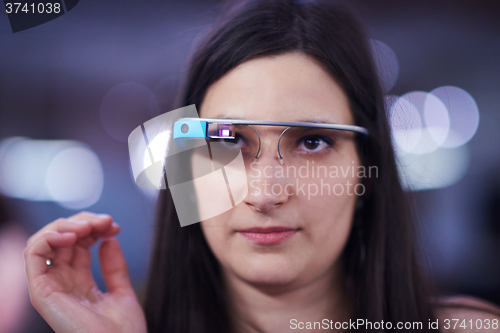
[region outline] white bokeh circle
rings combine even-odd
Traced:
[[[475,134],[479,125],[479,113],[477,105],[473,97],[467,92],[460,88],[452,86],[442,86],[431,91],[430,93],[440,99],[447,109],[449,114],[450,122],[450,129],[446,139],[442,144],[443,147],[451,148],[458,147],[467,143]]]

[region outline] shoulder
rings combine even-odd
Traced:
[[[452,297],[442,298],[435,302],[436,307],[435,310],[436,318],[439,322],[439,327],[441,332],[452,333],[459,332],[463,333],[482,332],[486,333],[491,332],[500,332],[500,308],[493,304],[473,297],[465,296],[456,296]]]

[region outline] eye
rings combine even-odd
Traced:
[[[308,136],[303,138],[299,140],[298,145],[298,149],[308,152],[320,152],[324,150],[333,145],[332,141],[331,140],[327,138],[322,136],[315,135],[313,136]]]
[[[225,139],[221,138],[217,139],[213,139],[210,141],[220,143],[224,146],[231,149],[237,148],[242,149],[246,147],[246,142],[244,137],[237,133],[235,133],[234,138],[235,139]]]
[[[241,148],[242,148],[246,145],[246,141],[244,137],[241,134],[237,133],[235,134],[235,138],[231,140],[227,140],[230,142],[235,145],[237,145]]]

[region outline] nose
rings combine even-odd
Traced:
[[[250,165],[250,171],[248,175],[248,194],[244,201],[253,211],[260,212],[264,212],[281,207],[288,201],[290,196],[294,194],[291,184],[288,184],[283,172],[279,173],[279,168],[283,168],[280,164],[277,154],[268,153],[264,153]]]

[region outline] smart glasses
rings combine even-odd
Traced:
[[[193,139],[205,139],[212,149],[210,158],[223,163],[228,161],[241,151],[245,160],[250,162],[258,160],[261,155],[262,149],[261,133],[274,133],[278,136],[276,153],[281,165],[285,164],[285,157],[288,164],[300,166],[309,160],[314,161],[321,161],[325,163],[333,163],[332,159],[335,154],[338,141],[352,138],[353,133],[368,136],[368,129],[353,125],[307,122],[290,122],[255,120],[202,118],[182,118],[174,123],[173,132],[173,137],[176,142]]]
[[[178,109],[167,112],[145,122],[133,130],[129,135],[128,142],[132,174],[137,185],[145,189],[169,189],[174,202],[180,225],[184,226],[211,218],[231,209],[243,201],[251,191],[250,185],[260,174],[253,163],[263,161],[262,176],[267,177],[274,163],[266,157],[273,157],[274,151],[267,151],[276,147],[274,158],[280,160],[275,171],[284,171],[284,175],[272,173],[273,177],[308,177],[308,169],[312,172],[310,177],[336,177],[336,166],[349,166],[352,162],[352,145],[344,144],[356,135],[368,136],[368,131],[364,128],[350,125],[309,122],[288,122],[253,120],[198,118],[198,113],[195,105],[189,105]]]

